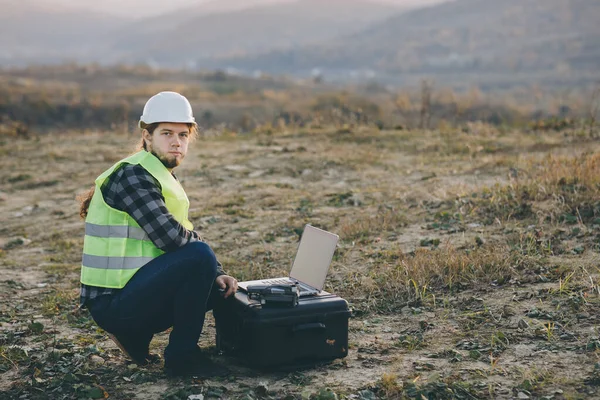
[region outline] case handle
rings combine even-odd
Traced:
[[[305,323],[307,324],[303,324],[297,325],[292,328],[292,332],[295,333],[304,331],[315,330],[322,330],[326,329],[326,325],[323,323]]]

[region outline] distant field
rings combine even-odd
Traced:
[[[600,117],[600,83],[591,81],[586,86],[557,89],[526,83],[503,90],[492,91],[474,81],[460,90],[417,75],[401,74],[407,81],[400,87],[387,87],[374,81],[359,85],[340,85],[318,79],[299,80],[290,78],[265,75],[254,78],[232,75],[223,71],[207,72],[193,72],[182,70],[162,70],[139,66],[102,67],[97,65],[66,64],[58,66],[44,66],[15,69],[0,69],[0,135],[23,135],[30,131],[36,133],[68,130],[129,132],[134,130],[145,101],[158,91],[173,90],[184,94],[192,103],[200,127],[209,134],[263,132],[281,133],[296,128],[350,127],[367,126],[380,129],[461,128],[467,123],[482,121],[502,129],[531,128],[538,130],[585,129],[585,125],[597,128]]]
[[[78,278],[83,232],[75,196],[88,188],[99,173],[132,150],[137,137],[107,132],[30,133],[29,138],[0,137],[0,216],[0,391],[6,398],[35,399],[91,398],[186,399],[192,394],[205,394],[205,398],[252,399],[536,398],[579,399],[600,396],[600,155],[600,143],[583,130],[566,128],[562,132],[502,129],[473,122],[459,129],[419,130],[380,130],[369,127],[283,129],[274,133],[222,134],[195,142],[178,174],[191,200],[190,220],[213,248],[227,271],[240,279],[264,277],[287,271],[303,224],[309,223],[340,234],[340,241],[325,288],[346,298],[352,307],[349,357],[327,365],[296,372],[260,373],[223,356],[223,362],[233,363],[236,375],[227,379],[200,381],[166,379],[160,367],[140,368],[130,364],[86,312],[77,309]],[[214,325],[211,319],[201,342],[204,347],[214,349]],[[160,334],[151,346],[160,352],[168,336]]]

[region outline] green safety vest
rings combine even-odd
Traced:
[[[122,288],[141,267],[165,252],[156,247],[136,221],[125,212],[115,209],[106,204],[100,189],[107,178],[122,164],[139,164],[151,174],[160,184],[167,209],[179,223],[189,230],[193,230],[193,225],[188,219],[189,201],[183,188],[158,158],[147,151],[143,150],[118,162],[99,176],[95,181],[95,191],[91,200],[85,222],[85,231],[81,277],[81,282],[87,285],[111,288]]]

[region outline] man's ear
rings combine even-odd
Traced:
[[[152,142],[152,136],[147,129],[143,129],[142,134],[144,140],[147,146],[149,144]]]

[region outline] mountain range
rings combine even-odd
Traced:
[[[397,7],[360,0],[303,0],[294,2],[260,6],[247,9],[216,13],[208,13],[204,10],[194,8],[149,19],[135,26],[129,26],[113,35],[112,42],[113,56],[132,61],[151,57],[156,63],[168,65],[181,60],[191,60],[199,65],[214,61],[253,55],[268,51],[298,48],[305,45],[333,40],[340,35],[356,32],[399,12]]]
[[[337,77],[375,76],[396,83],[423,74],[445,81],[476,79],[501,85],[516,81],[517,77],[554,82],[585,84],[599,78],[600,48],[600,0],[456,0],[423,7],[404,7],[367,0],[284,0],[275,4],[260,4],[248,8],[242,0],[222,0],[205,3],[152,17],[129,19],[73,7],[43,7],[29,0],[0,0],[4,11],[0,16],[0,65],[24,65],[30,63],[53,63],[66,61],[110,63],[148,63],[162,67],[189,67],[201,69],[234,69],[251,73],[257,70],[270,73],[308,76],[318,70],[326,76]]]
[[[301,73],[317,67],[332,74],[361,70],[370,70],[389,75],[429,74],[433,76],[485,75],[489,77],[503,75],[510,79],[516,75],[563,77],[591,76],[599,79],[600,53],[600,0],[458,0],[393,16],[360,32],[335,39],[326,43],[230,60],[229,65],[240,68],[265,70],[272,72],[283,70],[292,73]]]
[[[0,64],[7,65],[69,61],[114,63],[123,62],[145,62],[151,59],[168,66],[181,66],[193,59],[221,58],[300,46],[355,32],[402,10],[398,7],[364,0],[331,0],[327,1],[309,0],[281,0],[277,3],[271,3],[267,0],[254,0],[255,6],[249,8],[244,0],[217,0],[142,19],[118,17],[76,6],[39,4],[32,0],[0,0],[3,11],[0,15]]]

